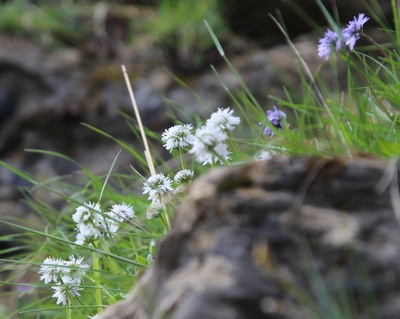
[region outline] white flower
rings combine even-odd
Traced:
[[[174,181],[180,184],[175,188],[174,193],[177,195],[181,195],[186,193],[188,189],[188,184],[192,181],[194,173],[194,172],[188,169],[184,169],[178,172],[177,172],[175,176],[174,177]]]
[[[227,149],[227,145],[223,142],[227,140],[227,134],[218,128],[206,125],[199,128],[196,131],[192,149],[188,152],[194,154],[197,161],[202,162],[204,166],[208,163],[212,164],[218,161],[222,164],[229,159],[229,153]]]
[[[191,144],[193,140],[193,136],[191,131],[194,127],[190,124],[186,124],[182,125],[176,125],[164,131],[161,138],[164,143],[164,147],[171,152],[173,149],[178,147],[183,148]]]
[[[148,265],[151,265],[153,263],[154,259],[152,254],[151,253],[147,255],[146,260]]]
[[[82,257],[78,259],[73,255],[69,256],[69,261],[64,262],[65,266],[70,267],[72,268],[63,268],[65,269],[65,273],[62,278],[63,283],[74,284],[78,285],[83,281],[83,277],[85,274],[85,269],[89,268],[89,265],[83,263],[83,257]]]
[[[56,259],[51,257],[46,258],[43,263],[38,273],[44,274],[39,279],[44,280],[46,284],[52,281],[56,283],[60,283],[60,282],[79,285],[83,280],[82,278],[85,273],[84,269],[89,268],[89,266],[83,263],[83,257],[78,259],[72,255],[69,257],[69,261],[65,261],[59,258]]]
[[[105,237],[109,238],[114,236],[119,227],[120,217],[116,218],[115,214],[110,216],[110,213],[103,213],[98,202],[96,204],[88,202],[76,209],[76,213],[72,217],[77,224],[75,229],[78,230],[75,243],[82,245],[86,242],[91,242],[101,237]],[[132,208],[125,204],[119,208],[119,212],[123,210],[129,214],[131,213]],[[111,217],[109,219],[105,216]]]
[[[167,175],[166,177],[163,173],[159,173],[149,177],[149,178],[144,184],[143,190],[143,194],[149,194],[149,199],[152,200],[161,200],[161,198],[165,196],[168,192],[173,190],[171,184],[171,180]]]
[[[153,201],[149,206],[147,209],[146,214],[147,219],[153,219],[154,217],[158,217],[162,211],[164,207],[163,206],[158,200],[153,200]]]
[[[270,144],[266,146],[268,146],[268,149],[261,151],[257,158],[260,160],[267,160],[281,156],[282,156],[289,151],[285,148],[280,146],[274,146]]]
[[[99,230],[102,237],[110,238],[114,236],[119,228],[119,222],[115,220],[108,218],[104,218],[96,223],[98,224],[96,225]]]
[[[72,217],[74,221],[78,224],[79,223],[84,223],[90,220],[94,214],[99,214],[97,213],[101,212],[99,203],[97,203],[85,202],[83,206],[79,206],[76,210],[76,212]]]
[[[88,318],[93,319],[97,319],[98,318],[98,314],[97,314],[93,316],[88,316]]]
[[[77,224],[76,230],[77,228],[78,232],[76,236],[76,243],[79,244],[83,244],[88,241],[90,242],[91,241],[96,240],[101,237],[101,232],[98,227],[93,224],[94,223],[89,223],[85,224],[81,223],[82,224]]]
[[[180,171],[176,173],[176,174],[174,177],[174,181],[180,183],[190,183],[193,178],[194,172],[188,169],[184,169]]]
[[[52,287],[55,291],[54,295],[52,297],[58,298],[57,299],[56,305],[62,303],[64,307],[65,306],[66,306],[68,297],[73,297],[80,296],[79,292],[78,291],[83,289],[75,286],[57,284],[57,286],[52,286]]]
[[[186,194],[189,188],[188,184],[182,184],[178,186],[174,189],[174,193],[177,195],[182,195]]]
[[[223,109],[219,108],[217,112],[215,112],[211,115],[210,119],[207,120],[206,125],[210,127],[215,127],[220,129],[224,131],[229,130],[231,131],[234,130],[235,126],[239,124],[241,120],[240,119],[240,118],[233,115],[234,111],[229,108]]]
[[[134,217],[136,217],[135,212],[133,207],[129,204],[121,203],[123,204],[114,204],[111,208],[110,212],[106,214],[112,219],[121,222],[128,220]]]
[[[46,284],[53,281],[54,282],[58,282],[60,281],[59,277],[63,271],[63,266],[65,265],[65,261],[59,258],[55,258],[49,257],[44,260],[43,265],[42,264],[38,273],[43,274],[40,278],[40,280],[44,280],[45,284]]]
[[[259,160],[267,160],[271,159],[277,155],[276,151],[269,149],[271,150],[265,150],[261,151],[261,152],[258,157]]]
[[[77,233],[76,238],[76,239],[75,243],[79,245],[84,245],[84,244],[86,240],[85,235],[84,237],[81,233]]]

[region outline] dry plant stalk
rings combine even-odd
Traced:
[[[147,139],[141,119],[139,110],[136,101],[131,85],[125,66],[126,65],[121,65],[122,70],[127,87],[133,107],[134,112],[137,120],[144,145],[145,149],[144,153],[150,172],[152,176],[156,174],[154,163],[152,159],[150,148],[149,148]]]

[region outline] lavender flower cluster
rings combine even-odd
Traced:
[[[328,60],[331,54],[333,49],[338,53],[343,47],[347,46],[349,50],[353,50],[356,43],[359,39],[363,29],[363,25],[370,19],[361,12],[358,17],[354,17],[354,19],[348,23],[347,27],[340,30],[340,32],[335,32],[328,28],[324,35],[324,37],[319,39],[318,51],[318,55]]]

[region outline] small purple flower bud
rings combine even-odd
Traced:
[[[280,130],[283,128],[281,119],[283,118],[286,119],[286,114],[282,111],[280,111],[275,105],[274,107],[274,111],[267,110],[267,117],[271,124],[275,127]],[[269,135],[270,137],[274,137],[275,133],[274,132],[270,127],[271,126],[267,126],[264,131],[263,134],[265,135]]]

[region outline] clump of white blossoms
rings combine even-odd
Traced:
[[[155,200],[162,201],[162,200],[168,193],[169,192],[173,190],[170,177],[166,176],[162,173],[158,173],[148,178],[148,180],[144,182],[143,193],[144,194],[149,194],[149,199],[154,201]]]
[[[158,200],[154,200],[148,207],[146,213],[146,218],[148,219],[152,219],[159,216],[163,210],[164,208],[164,206]]]
[[[164,207],[163,202],[164,204],[165,199],[173,190],[172,186],[172,182],[169,176],[166,176],[162,173],[158,173],[148,178],[148,180],[144,182],[143,194],[150,194],[148,199],[152,201],[152,204],[148,207],[146,215],[148,219],[151,219],[158,216]]]
[[[53,297],[57,298],[57,304],[62,303],[64,307],[67,303],[68,298],[73,297],[80,296],[79,292],[77,292],[83,288],[78,288],[83,279],[85,272],[89,265],[83,263],[83,257],[77,259],[74,255],[70,255],[68,262],[59,258],[55,258],[49,257],[45,259],[38,273],[43,275],[39,279],[44,280],[45,284],[52,282],[57,284],[51,288],[55,290]]]
[[[192,144],[193,140],[193,135],[191,131],[193,130],[193,125],[189,124],[182,125],[176,125],[168,129],[163,132],[161,138],[165,148],[171,152],[176,148],[184,148]]]
[[[110,218],[118,221],[121,222],[129,220],[134,217],[136,217],[135,212],[133,207],[129,204],[121,203],[123,204],[115,204],[111,207],[110,212],[106,213]]]
[[[223,131],[233,131],[236,125],[240,124],[241,121],[239,117],[233,115],[235,111],[231,110],[228,106],[228,108],[224,109],[219,108],[218,111],[213,113],[207,121],[205,125],[211,128],[218,128]]]
[[[233,115],[233,111],[229,108],[223,109],[219,108],[217,112],[214,112],[206,122],[206,124],[196,130],[191,150],[188,152],[195,155],[196,160],[203,163],[203,165],[210,164],[214,164],[219,161],[222,165],[230,159],[229,155],[231,154],[228,150],[228,146],[226,142],[228,138],[227,131],[233,131],[236,125],[240,124],[240,118]]]
[[[174,181],[179,184],[175,189],[174,191],[177,195],[186,193],[188,186],[191,182],[193,178],[194,174],[194,172],[188,169],[184,169],[178,172],[177,172],[175,176],[174,177]]]
[[[117,204],[113,205],[110,212],[103,212],[100,207],[99,203],[95,203],[88,202],[77,208],[75,213],[72,217],[76,224],[76,229],[78,232],[76,236],[76,243],[82,245],[86,243],[90,243],[101,238],[110,238],[115,235],[119,227],[119,223],[130,219],[135,216],[134,210],[132,206],[125,204]]]
[[[195,136],[192,148],[189,152],[195,155],[196,161],[204,163],[202,165],[210,164],[214,164],[218,161],[222,164],[230,159],[229,155],[228,146],[225,142],[228,137],[226,133],[220,129],[216,127],[206,125],[201,127],[196,130]]]
[[[258,158],[258,160],[267,160],[278,157],[283,156],[288,153],[288,150],[285,148],[280,146],[276,146],[269,144],[266,146],[269,147],[265,150],[263,150],[259,153]]]

